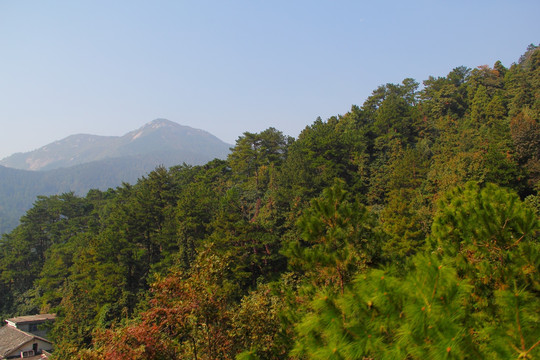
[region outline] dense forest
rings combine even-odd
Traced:
[[[13,230],[19,223],[20,218],[32,205],[38,195],[51,195],[72,192],[76,195],[84,195],[91,189],[105,190],[120,185],[124,182],[133,184],[142,176],[155,169],[157,165],[171,166],[183,163],[194,165],[201,165],[215,158],[226,159],[230,146],[207,132],[180,125],[165,119],[156,119],[141,127],[122,136],[101,136],[81,134],[68,137],[27,153],[17,153],[0,161],[0,180],[0,235]],[[29,170],[32,165],[34,170]]]
[[[53,311],[59,316],[51,330],[57,359],[540,359],[540,197],[540,48],[533,45],[508,69],[499,62],[473,69],[458,66],[445,77],[430,77],[421,85],[412,79],[378,87],[362,106],[353,106],[347,113],[308,125],[295,140],[274,129],[240,135],[227,160],[215,160],[201,166],[182,165],[156,169],[135,183],[106,191],[92,190],[83,198],[70,193],[38,198],[17,227],[0,241],[0,317]]]

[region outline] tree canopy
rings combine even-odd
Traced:
[[[413,79],[378,87],[361,106],[353,105],[347,113],[313,121],[295,140],[273,128],[240,136],[226,160],[215,160],[199,166],[159,167],[134,183],[103,191],[92,190],[82,197],[69,193],[38,197],[18,226],[0,240],[0,317],[42,312],[58,313],[51,335],[55,345],[54,358],[119,359],[528,359],[540,358],[540,197],[540,49],[532,45],[518,62],[506,68],[500,62],[472,69],[457,67],[444,77],[431,77],[421,86]]]

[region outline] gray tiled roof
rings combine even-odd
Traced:
[[[21,316],[12,318],[5,320],[14,323],[40,322],[50,320],[54,320],[56,316],[55,314],[40,314],[36,315],[31,315]]]
[[[0,328],[0,358],[4,357],[14,350],[28,342],[34,339],[39,339],[43,341],[48,341],[42,338],[25,332],[15,328],[11,326],[4,326]]]

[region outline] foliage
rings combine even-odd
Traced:
[[[15,229],[0,240],[0,315],[4,317],[41,312],[55,312],[58,316],[52,332],[56,358],[117,359],[439,359],[498,359],[539,357],[540,290],[539,197],[539,48],[531,46],[518,63],[506,68],[498,61],[493,67],[455,68],[447,76],[427,79],[421,91],[413,79],[378,87],[361,107],[354,105],[346,114],[313,121],[295,140],[273,128],[240,136],[227,159],[196,166],[159,167],[132,185],[126,184],[108,191],[92,190],[82,197],[71,193],[39,197]]]
[[[376,237],[373,230],[373,222],[366,208],[357,201],[349,202],[342,182],[336,182],[333,186],[325,190],[321,197],[313,200],[310,208],[306,210],[298,222],[302,239],[290,243],[286,252],[290,265],[304,272],[316,286],[328,285],[333,284],[343,291],[345,284],[350,281],[351,276],[369,264],[377,251],[376,246]]]
[[[420,253],[413,258],[410,268],[404,275],[394,270],[372,270],[365,275],[359,274],[353,284],[341,296],[323,287],[308,306],[310,310],[295,326],[298,338],[292,354],[300,358],[319,359],[359,359],[372,358],[393,359],[397,358],[424,359],[472,358],[479,359],[535,358],[539,353],[538,324],[540,299],[538,295],[538,275],[540,268],[540,244],[536,235],[540,228],[537,217],[514,194],[493,185],[481,189],[470,183],[464,190],[458,189],[448,195],[434,221],[432,237],[437,239],[434,252]],[[485,293],[494,297],[490,301]]]

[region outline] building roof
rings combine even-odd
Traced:
[[[11,326],[4,326],[0,328],[0,359],[8,355],[13,351],[27,343],[35,339],[38,339],[45,342],[52,343],[45,339],[35,335],[27,333]]]
[[[15,324],[29,323],[46,321],[53,320],[56,318],[56,314],[41,314],[37,315],[31,315],[15,317],[14,318],[6,319],[6,321]]]

